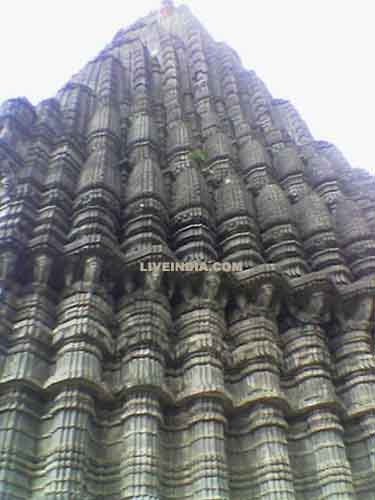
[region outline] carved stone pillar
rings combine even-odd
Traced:
[[[358,204],[353,201],[343,197],[338,200],[335,215],[335,227],[338,241],[348,262],[353,274],[357,279],[372,275],[375,271],[375,237],[362,213]]]
[[[0,248],[3,247],[7,252],[11,247],[18,258],[18,270],[21,266],[20,274],[24,272],[22,268],[26,264],[25,253],[30,247],[30,238],[36,222],[38,210],[40,206],[42,189],[48,165],[48,159],[54,144],[61,130],[61,116],[58,104],[55,99],[50,99],[41,102],[36,108],[37,114],[30,104],[14,104],[10,107],[16,109],[16,121],[21,120],[19,125],[24,132],[28,131],[28,139],[23,141],[24,151],[14,151],[7,149],[5,145],[0,142]],[[33,122],[33,128],[29,130]]]
[[[91,88],[86,85],[78,83],[69,82],[57,93],[57,99],[59,100],[62,112],[64,125],[64,132],[65,136],[75,140],[81,148],[86,139],[85,135],[87,131],[86,127],[91,114],[95,99],[95,95]]]
[[[339,284],[348,283],[352,277],[346,265],[335,235],[332,220],[327,206],[317,193],[311,191],[305,182],[303,174],[304,168],[301,158],[294,146],[289,145],[274,152],[274,164],[275,174],[286,191],[291,204],[292,219],[298,229],[305,251],[308,263],[313,271],[319,271],[323,270],[328,274]]]
[[[131,171],[125,190],[125,200],[123,214],[124,223],[123,228],[123,241],[122,248],[127,264],[142,260],[158,260],[168,259],[170,253],[167,242],[168,215],[166,194],[162,174],[156,161],[149,159],[138,162]]]
[[[8,351],[1,378],[2,382],[16,381],[27,384],[37,390],[41,390],[49,373],[50,359],[50,340],[51,331],[54,325],[55,315],[56,295],[50,287],[48,281],[50,277],[52,262],[51,258],[46,255],[35,256],[34,265],[34,276],[31,284],[23,288],[23,293],[19,296],[11,334],[9,338]]]
[[[130,125],[127,137],[127,144],[128,158],[131,165],[135,165],[142,160],[149,159],[157,160],[159,148],[158,143],[159,145],[158,131],[155,122],[149,112],[147,110],[141,111],[129,116]]]
[[[234,262],[240,263],[244,269],[253,267],[264,262],[261,256],[259,230],[257,225],[254,205],[251,193],[247,192],[242,183],[235,174],[228,174],[221,182],[215,193],[218,240],[220,250],[223,261]]]
[[[112,254],[116,252],[117,243],[118,219],[120,210],[121,182],[118,166],[120,127],[118,106],[116,101],[109,101],[107,97],[103,97],[97,104],[95,112],[89,124],[88,147],[89,155],[82,168],[77,188],[74,206],[73,224],[69,236],[70,248],[79,248],[84,247],[91,251],[100,249]]]
[[[293,293],[288,301],[289,317],[284,317],[281,337],[284,355],[284,384],[291,407],[289,443],[291,459],[295,473],[295,482],[298,498],[304,499],[307,492],[314,498],[334,499],[339,498],[354,499],[351,471],[347,458],[343,438],[343,428],[338,415],[339,406],[332,381],[331,362],[325,332],[323,328],[328,319],[327,298],[332,293],[322,275],[310,274],[294,282]]]
[[[331,336],[330,343],[335,363],[335,381],[337,393],[345,406],[345,420],[348,455],[352,465],[354,485],[357,496],[361,499],[369,498],[373,491],[374,484],[375,428],[375,361],[373,349],[373,340],[371,336],[371,328],[374,318],[374,288],[368,280],[350,285],[343,290],[341,300],[336,303],[336,316],[338,323]]]
[[[271,159],[266,149],[260,141],[252,137],[248,136],[249,137],[242,139],[239,151],[240,169],[248,189],[255,197],[263,187],[270,182],[269,172],[271,165]]]
[[[0,107],[0,142],[4,141],[10,149],[16,152],[22,152],[22,142],[29,138],[29,134],[32,127],[36,120],[36,114],[34,108],[26,98],[16,98],[12,99],[9,99],[3,102]]]
[[[286,398],[280,385],[280,375],[282,356],[277,336],[277,326],[275,320],[279,305],[277,288],[283,283],[273,266],[263,266],[262,270],[255,268],[244,281],[244,288],[235,294],[236,305],[229,319],[228,342],[232,349],[232,365],[228,374],[228,381],[232,389],[234,410],[235,414],[231,417],[228,433],[228,455],[232,480],[231,491],[233,499],[252,499],[254,495],[271,499],[295,500],[295,496],[286,438],[287,426],[284,414],[287,408]]]
[[[341,251],[338,246],[330,216],[328,210],[320,198],[316,193],[308,193],[305,197],[298,200],[293,206],[293,210],[294,218],[303,240],[309,262],[313,271],[319,271],[324,269],[326,273],[332,276],[336,283],[340,284],[344,284],[349,282],[351,278],[350,272],[346,265]]]
[[[93,94],[89,87],[77,84],[70,84],[61,89],[58,95],[64,126],[64,134],[58,136],[58,141],[51,153],[42,192],[41,201],[30,243],[30,248],[51,252],[58,254],[62,253],[68,235],[74,195],[79,177],[80,171],[85,157],[84,136],[91,111],[93,99]],[[55,126],[60,125],[60,121]],[[58,108],[57,104],[53,105]]]
[[[353,485],[352,473],[348,460],[344,443],[344,430],[339,418],[335,413],[322,407],[311,411],[300,417],[290,421],[288,439],[291,461],[293,468],[296,493],[296,498],[300,500],[321,498],[333,500],[340,498],[347,500],[356,500]]]
[[[312,187],[323,199],[332,214],[335,211],[337,200],[341,197],[341,193],[338,182],[337,174],[332,163],[323,155],[316,151],[315,144],[304,148],[303,153],[306,163],[305,175],[307,181]]]
[[[6,433],[6,437],[2,441],[1,450],[2,462],[0,468],[4,477],[0,477],[0,491],[8,491],[7,482],[9,482],[9,499],[19,496],[22,498],[31,497],[31,482],[30,471],[33,467],[37,448],[37,442],[41,405],[37,401],[49,372],[50,360],[50,333],[54,323],[54,311],[56,296],[47,284],[50,276],[51,259],[44,255],[35,257],[33,283],[20,290],[14,313],[14,320],[13,325],[9,324],[9,328],[3,368],[0,372],[0,381],[4,388],[2,405],[0,431]],[[3,324],[4,331],[8,325]]]
[[[260,498],[289,500],[293,500],[297,498],[294,491],[292,472],[288,453],[287,432],[288,428],[283,411],[272,404],[262,403],[260,398],[259,403],[231,418],[227,435],[228,443],[228,456],[230,475],[230,491],[232,500],[252,500],[257,494]]]
[[[118,318],[120,333],[117,347],[121,364],[118,390],[124,397],[122,412],[123,429],[122,434],[121,481],[121,500],[139,498],[160,500],[162,498],[160,482],[161,465],[160,444],[160,428],[162,421],[161,401],[171,401],[171,396],[165,383],[165,355],[169,351],[168,334],[170,327],[170,306],[163,289],[162,274],[158,271],[145,273],[134,280],[132,276],[126,278],[125,288],[127,293],[120,302]],[[141,279],[142,283],[137,290],[137,279]]]
[[[220,54],[221,64],[221,78],[222,94],[224,98],[227,111],[227,113],[233,125],[235,134],[237,136],[240,129],[245,120],[240,98],[238,82],[236,76],[240,66],[238,56],[226,44],[222,44],[222,50]]]
[[[41,406],[32,391],[22,386],[14,387],[0,395],[0,431],[1,435],[0,446],[0,491],[2,500],[12,500],[16,498],[31,498],[31,477],[30,473],[33,469],[37,452],[37,438],[36,431],[39,425],[39,417]]]
[[[16,312],[16,301],[17,297],[16,288],[12,282],[16,265],[17,257],[16,253],[13,251],[7,250],[9,251],[3,251],[0,255],[0,374],[6,357],[6,354],[9,341],[9,337],[12,330],[12,326]]]
[[[102,262],[98,257],[90,256],[85,259],[83,269],[76,270],[72,275],[82,275],[82,280],[67,284],[58,308],[57,325],[53,333],[53,345],[56,351],[56,362],[54,372],[45,384],[45,389],[56,397],[47,405],[40,434],[39,447],[40,464],[48,470],[41,481],[35,481],[34,491],[44,491],[48,498],[65,498],[69,495],[80,498],[89,493],[93,495],[92,469],[88,458],[94,453],[90,437],[95,431],[95,399],[109,401],[111,397],[103,377],[103,361],[113,353],[112,334],[113,314],[111,302],[107,292],[101,284],[102,274]],[[82,490],[83,485],[87,487],[87,491]]]
[[[190,458],[188,464],[192,481],[188,498],[203,500],[227,500],[229,496],[226,455],[224,441],[225,421],[223,405],[228,399],[224,386],[223,365],[223,345],[224,319],[222,307],[225,301],[224,291],[220,287],[220,278],[218,274],[209,272],[196,276],[196,287],[192,286],[190,280],[183,280],[181,284],[182,300],[176,311],[176,321],[175,325],[177,338],[176,353],[176,362],[181,365],[182,379],[180,390],[177,398],[180,404],[188,405],[190,416],[189,420],[190,434]]]
[[[180,88],[180,78],[177,61],[177,57],[173,41],[170,35],[167,31],[160,31],[160,42],[162,61],[163,72],[162,79],[164,92],[163,92],[166,115],[166,121],[168,126],[182,119],[181,93]]]
[[[299,277],[306,273],[308,269],[305,259],[303,246],[300,241],[298,230],[292,219],[291,208],[286,196],[282,189],[276,184],[269,184],[264,186],[255,200],[266,260],[278,264],[287,277],[291,279]]]
[[[253,125],[260,129],[265,133],[273,129],[273,120],[270,107],[271,97],[263,82],[258,78],[254,71],[248,72],[249,82],[249,89],[250,99],[251,115],[254,121]]]
[[[193,462],[191,465],[192,485],[192,499],[207,500],[227,500],[229,496],[228,477],[224,432],[226,424],[226,420],[223,414],[223,408],[221,402],[207,397],[196,398],[196,401],[192,403],[191,410],[193,417],[191,420],[191,437],[192,441],[191,450],[191,454]]]
[[[150,107],[150,85],[151,81],[150,77],[151,69],[149,65],[149,58],[146,57],[147,54],[144,45],[140,39],[135,39],[132,45],[132,63],[131,80],[132,94],[131,111],[136,115],[132,115],[132,117],[137,116],[137,114],[148,111]]]
[[[41,433],[38,446],[39,466],[48,471],[40,477],[35,478],[33,486],[35,498],[39,495],[49,500],[64,500],[68,498],[91,498],[94,494],[90,478],[91,474],[89,458],[94,451],[91,447],[92,443],[90,436],[95,433],[94,419],[95,413],[93,396],[86,390],[77,386],[73,388],[64,387],[47,406],[47,411],[41,426]]]
[[[171,220],[173,239],[173,245],[177,258],[182,261],[190,260],[197,261],[212,261],[217,259],[213,227],[213,209],[210,197],[206,183],[201,173],[193,162],[188,161],[181,165],[177,165],[175,170],[176,174],[175,186],[173,191],[172,214]]]
[[[120,496],[121,500],[133,499],[146,500],[161,500],[160,471],[161,466],[160,443],[160,427],[162,420],[160,404],[158,396],[146,391],[140,391],[129,394],[124,403],[122,416],[123,426],[122,440],[123,450],[121,464],[121,491]]]
[[[73,202],[73,198],[79,176],[80,169],[84,159],[83,152],[76,143],[64,140],[58,143],[52,153],[50,159],[39,210],[36,216],[36,222],[33,231],[30,243],[30,248],[45,250],[57,254],[61,254],[69,233],[69,224],[72,211]]]
[[[112,306],[106,291],[101,284],[102,261],[97,257],[86,257],[83,272],[83,279],[66,288],[58,308],[57,324],[53,336],[53,345],[57,352],[55,372],[46,383],[47,387],[56,387],[69,381],[81,381],[104,396],[107,390],[103,381],[102,366],[103,358],[113,352],[113,344],[111,332],[111,327],[113,323],[113,313]]]

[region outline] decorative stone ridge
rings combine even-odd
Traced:
[[[56,94],[35,107],[24,98],[11,99],[0,105],[0,500],[375,500],[375,360],[373,347],[375,280],[375,179],[363,171],[352,168],[334,145],[315,140],[291,102],[273,98],[255,72],[244,70],[236,53],[225,44],[215,42],[185,6],[177,7],[165,0],[160,8],[123,31]],[[204,271],[178,272],[176,265],[204,265]],[[213,267],[212,262],[234,267],[228,273]]]

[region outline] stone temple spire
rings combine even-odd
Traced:
[[[373,346],[375,281],[375,178],[352,167],[334,145],[315,139],[291,102],[274,98],[254,71],[243,68],[237,54],[228,45],[214,41],[187,7],[164,0],[159,9],[119,32],[97,57],[87,63],[56,95],[33,107],[26,98],[9,99],[0,106],[0,498],[6,500],[256,500],[367,500],[375,498],[375,358]],[[175,270],[190,264],[190,272]]]
[[[164,16],[171,14],[174,9],[174,4],[173,0],[162,0],[160,10],[161,15]]]

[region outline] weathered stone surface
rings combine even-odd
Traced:
[[[375,286],[375,179],[367,173],[351,167],[335,145],[315,140],[291,102],[274,98],[256,74],[243,68],[237,54],[225,44],[214,41],[187,8],[165,0],[161,8],[116,34],[114,40],[52,97],[34,107],[24,98],[9,99],[0,108],[0,499],[13,500],[197,500],[367,500],[375,498],[375,363],[373,342]],[[243,271],[171,273],[158,269],[142,273],[141,264],[189,261],[216,262],[243,264]]]

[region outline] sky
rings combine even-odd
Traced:
[[[374,129],[375,108],[374,104],[375,78],[374,54],[375,50],[375,3],[371,0],[188,0],[174,4],[186,3],[217,41],[225,41],[236,50],[246,68],[254,70],[265,82],[274,97],[291,100],[317,140],[327,140],[336,144],[354,167],[364,168],[375,174]],[[0,101],[11,97],[25,96],[34,104],[45,98],[50,97],[109,42],[117,31],[159,7],[159,0],[107,0],[103,1],[71,0],[3,0],[0,36]]]

